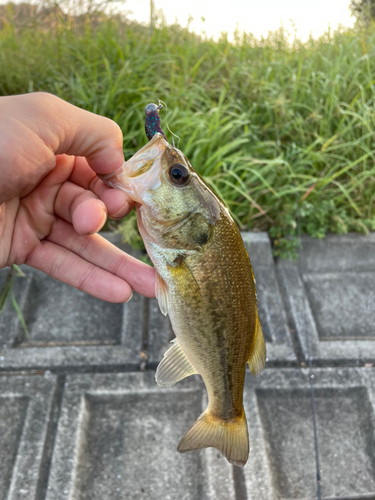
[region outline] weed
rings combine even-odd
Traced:
[[[238,34],[231,45],[225,36],[216,42],[200,38],[177,25],[168,27],[157,21],[153,30],[98,12],[76,18],[54,10],[37,26],[17,26],[10,13],[0,32],[0,93],[4,95],[35,90],[49,91],[83,108],[112,118],[121,126],[124,136],[124,151],[127,158],[144,144],[144,106],[160,98],[168,104],[170,129],[181,137],[180,147],[198,171],[228,206],[241,229],[269,230],[274,240],[276,254],[291,256],[295,250],[296,198],[299,208],[302,232],[319,238],[328,232],[369,231],[375,228],[374,150],[375,124],[375,30],[367,29],[365,33],[343,28],[336,32],[330,31],[316,40],[289,42],[286,33],[281,29],[259,40],[250,34]],[[132,228],[133,220],[124,222],[124,232]]]

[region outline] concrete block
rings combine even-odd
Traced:
[[[29,339],[25,334],[16,313],[8,308],[0,320],[0,334],[3,338],[3,348],[0,347],[0,370],[35,369],[50,369],[58,371],[75,370],[107,369],[132,370],[138,368],[146,356],[149,366],[153,368],[159,363],[174,336],[169,320],[160,313],[156,299],[149,300],[136,296],[127,304],[110,304],[96,299],[25,266],[26,280],[22,290],[20,306],[29,332]],[[269,365],[287,364],[292,366],[296,361],[279,290],[277,285],[269,238],[266,233],[243,233],[245,244],[250,253],[257,282],[259,312],[266,339]],[[106,238],[130,253],[135,252],[121,244],[119,235],[105,233]]]
[[[302,238],[302,247],[300,255],[301,262],[279,261],[277,268],[291,322],[296,333],[305,363],[310,355],[315,363],[322,365],[329,364],[367,364],[375,361],[375,263],[375,235],[364,236],[355,235],[330,236],[322,240],[316,240],[306,237]]]
[[[199,377],[191,377],[168,389],[157,387],[153,372],[116,374],[68,375],[52,460],[46,500],[113,499],[204,499],[311,500],[316,498],[316,474],[310,397],[309,374],[307,369],[268,369],[255,379],[247,373],[244,394],[244,404],[248,422],[251,451],[248,464],[242,469],[230,466],[214,448],[180,455],[176,450],[178,442],[206,405],[206,392]],[[314,370],[315,403],[322,495],[322,499],[369,499],[375,496],[375,370],[364,368],[322,368]]]
[[[7,304],[6,314],[0,317],[0,334],[5,342],[0,344],[0,371],[10,370],[31,369],[60,371],[79,370],[137,370],[141,362],[142,340],[144,325],[145,299],[137,294],[127,304],[111,304],[97,299],[55,280],[36,270],[23,265],[23,270],[27,277],[21,291],[16,288],[16,293],[22,297],[19,303],[29,334],[27,338],[17,315],[11,308],[11,304]],[[119,235],[108,234],[108,239],[130,253],[135,253],[121,243]],[[21,277],[16,280],[17,287],[21,288]]]
[[[123,305],[110,303],[95,298],[66,284],[60,282],[38,271],[34,270],[31,274],[32,276],[28,299],[23,311],[30,336],[30,340],[26,339],[22,330],[23,337],[22,346],[73,345],[115,345],[121,343],[121,330],[123,318]],[[21,337],[21,332],[17,335]]]
[[[157,387],[153,372],[142,373],[79,375],[67,375],[64,396],[54,450],[46,500],[74,499],[107,500],[133,499],[174,500],[179,497],[187,500],[208,499],[234,499],[234,484],[232,468],[214,449],[180,455],[176,450],[179,440],[200,414],[206,402],[198,377],[192,377],[169,389]]]
[[[144,302],[141,296],[134,294],[132,301],[123,305],[124,311],[120,334],[121,344],[115,345],[106,345],[105,338],[102,345],[64,345],[60,346],[42,345],[30,347],[0,348],[0,371],[29,370],[50,370],[55,372],[78,371],[136,370],[140,367],[141,360]]]
[[[56,377],[52,375],[45,376],[0,376],[0,433],[1,437],[0,456],[0,500],[35,500],[39,499],[40,478],[43,473],[44,461],[44,453],[54,394],[56,386]]]
[[[250,430],[252,450],[249,463],[244,470],[248,498],[256,498],[260,500],[304,500],[316,498],[316,473],[308,371],[289,369],[273,370],[269,369],[255,379],[247,377],[244,400]],[[375,407],[374,403],[375,371],[371,369],[336,369],[314,369],[315,403],[322,495],[324,499],[356,499],[375,498]]]
[[[247,232],[242,234],[246,248],[250,256],[256,280],[257,293],[259,314],[267,345],[267,366],[283,365],[292,366],[298,362],[295,354],[286,316],[276,277],[274,261],[269,238],[267,233],[255,233]],[[148,342],[148,356],[149,366],[153,368],[158,364],[169,347],[169,343],[175,336],[170,325],[169,319],[161,314],[157,301],[154,299],[150,301],[149,313]]]
[[[367,235],[356,234],[336,235],[328,235],[322,239],[316,239],[306,236],[302,237],[303,263],[305,273],[330,273],[333,269],[337,272],[374,272],[375,266],[375,256],[374,252],[375,240],[375,233],[371,233]]]

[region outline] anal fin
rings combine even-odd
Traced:
[[[157,368],[155,377],[158,385],[168,387],[189,376],[197,373],[195,369],[187,358],[180,345],[176,339],[172,341],[172,345],[164,355],[164,356]]]
[[[248,362],[249,366],[251,372],[254,377],[260,373],[264,368],[266,361],[266,346],[262,329],[260,321],[257,312],[256,319],[256,329],[250,355]]]

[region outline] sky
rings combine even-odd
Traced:
[[[230,36],[237,27],[242,31],[250,32],[259,37],[266,36],[269,30],[276,30],[281,24],[294,35],[295,30],[298,37],[304,40],[311,34],[316,37],[327,31],[329,24],[333,30],[340,24],[347,26],[352,26],[355,20],[350,15],[349,6],[350,0],[192,0],[154,0],[155,9],[162,9],[168,23],[173,23],[176,19],[181,25],[186,26],[190,15],[193,19],[189,27],[199,34],[205,31],[208,36],[216,38],[225,30]],[[148,23],[150,16],[150,0],[126,0],[124,8],[128,13],[128,18]]]

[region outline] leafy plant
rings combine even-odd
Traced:
[[[217,41],[200,37],[177,25],[167,27],[161,19],[155,19],[153,30],[129,21],[118,15],[109,15],[97,9],[86,15],[72,16],[55,7],[39,24],[21,25],[10,14],[0,30],[0,93],[4,95],[39,90],[51,92],[79,106],[114,119],[123,129],[125,154],[127,159],[147,141],[144,132],[144,106],[160,98],[168,104],[168,116],[162,115],[163,128],[168,125],[181,139],[179,146],[205,180],[223,200],[242,229],[268,230],[274,240],[275,254],[291,256],[295,247],[297,218],[302,232],[319,238],[328,232],[369,231],[375,228],[375,143],[375,30],[372,26],[328,32],[318,39],[289,41],[288,34],[281,28],[261,40],[248,33],[237,33],[233,44],[224,36]],[[132,244],[138,245],[134,219],[125,219],[123,228]]]
[[[12,305],[16,312],[27,339],[30,340],[30,336],[24,317],[15,297],[13,286],[14,282],[14,279],[18,277],[25,278],[25,275],[21,269],[16,265],[9,266],[10,267],[2,289],[0,292],[0,317],[9,298],[11,299]]]

